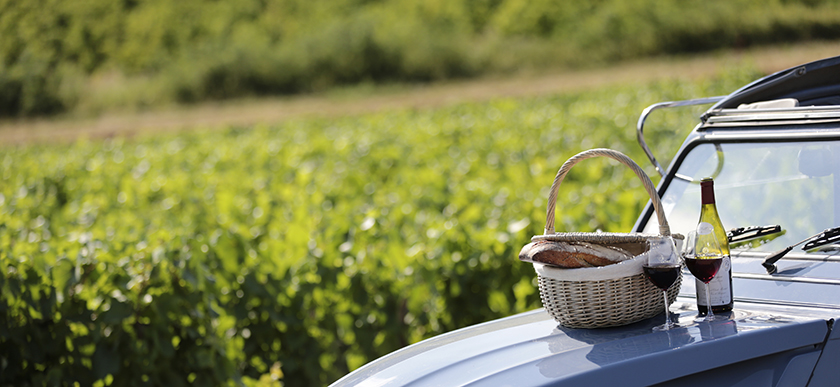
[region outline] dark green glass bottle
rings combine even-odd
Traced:
[[[713,255],[719,255],[723,257],[723,262],[717,274],[709,283],[712,302],[712,313],[721,313],[731,311],[733,307],[733,299],[731,265],[730,251],[726,232],[720,220],[716,205],[714,190],[714,183],[712,178],[703,178],[701,182],[701,210],[698,229],[712,227],[712,232],[704,235],[698,231],[697,240],[697,255],[702,254],[700,246],[707,250],[704,254]],[[707,313],[709,304],[706,300],[705,292],[697,291],[698,311],[703,315]],[[706,285],[696,279],[696,289],[702,289]]]

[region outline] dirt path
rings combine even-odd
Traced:
[[[584,90],[589,88],[629,82],[645,82],[666,78],[695,78],[712,76],[735,64],[751,63],[767,74],[803,63],[840,54],[840,41],[726,52],[674,59],[658,59],[626,63],[608,68],[527,76],[503,79],[484,79],[419,86],[397,90],[376,90],[364,95],[355,94],[351,97],[336,95],[322,95],[204,104],[136,113],[113,114],[83,119],[76,118],[0,121],[0,144],[16,144],[73,140],[80,137],[99,138],[114,136],[131,136],[141,133],[183,130],[198,128],[216,128],[238,125],[268,124],[308,116],[325,116],[329,117],[402,108],[430,108],[471,101],[482,101],[502,97],[523,97]]]

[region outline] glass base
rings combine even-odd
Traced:
[[[710,322],[715,320],[715,318],[714,314],[710,311],[704,315],[698,313],[698,316],[693,320],[696,322]]]
[[[656,332],[663,331],[667,331],[671,329],[677,328],[680,326],[672,321],[670,324],[664,324],[656,326],[652,328],[652,331]]]

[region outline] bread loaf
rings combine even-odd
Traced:
[[[524,246],[520,252],[519,259],[526,262],[539,262],[563,268],[576,268],[602,266],[608,265],[623,261],[633,257],[630,253],[618,248],[582,242],[535,241]]]

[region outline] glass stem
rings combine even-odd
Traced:
[[[709,283],[705,283],[705,288],[707,303],[707,315],[705,319],[706,321],[710,321],[714,320],[714,316],[712,310],[712,305],[709,287],[710,289]]]
[[[662,292],[664,293],[663,294],[665,309],[665,314],[666,318],[665,329],[670,329],[672,323],[670,319],[670,312],[668,307],[668,303],[667,290],[666,290]]]

